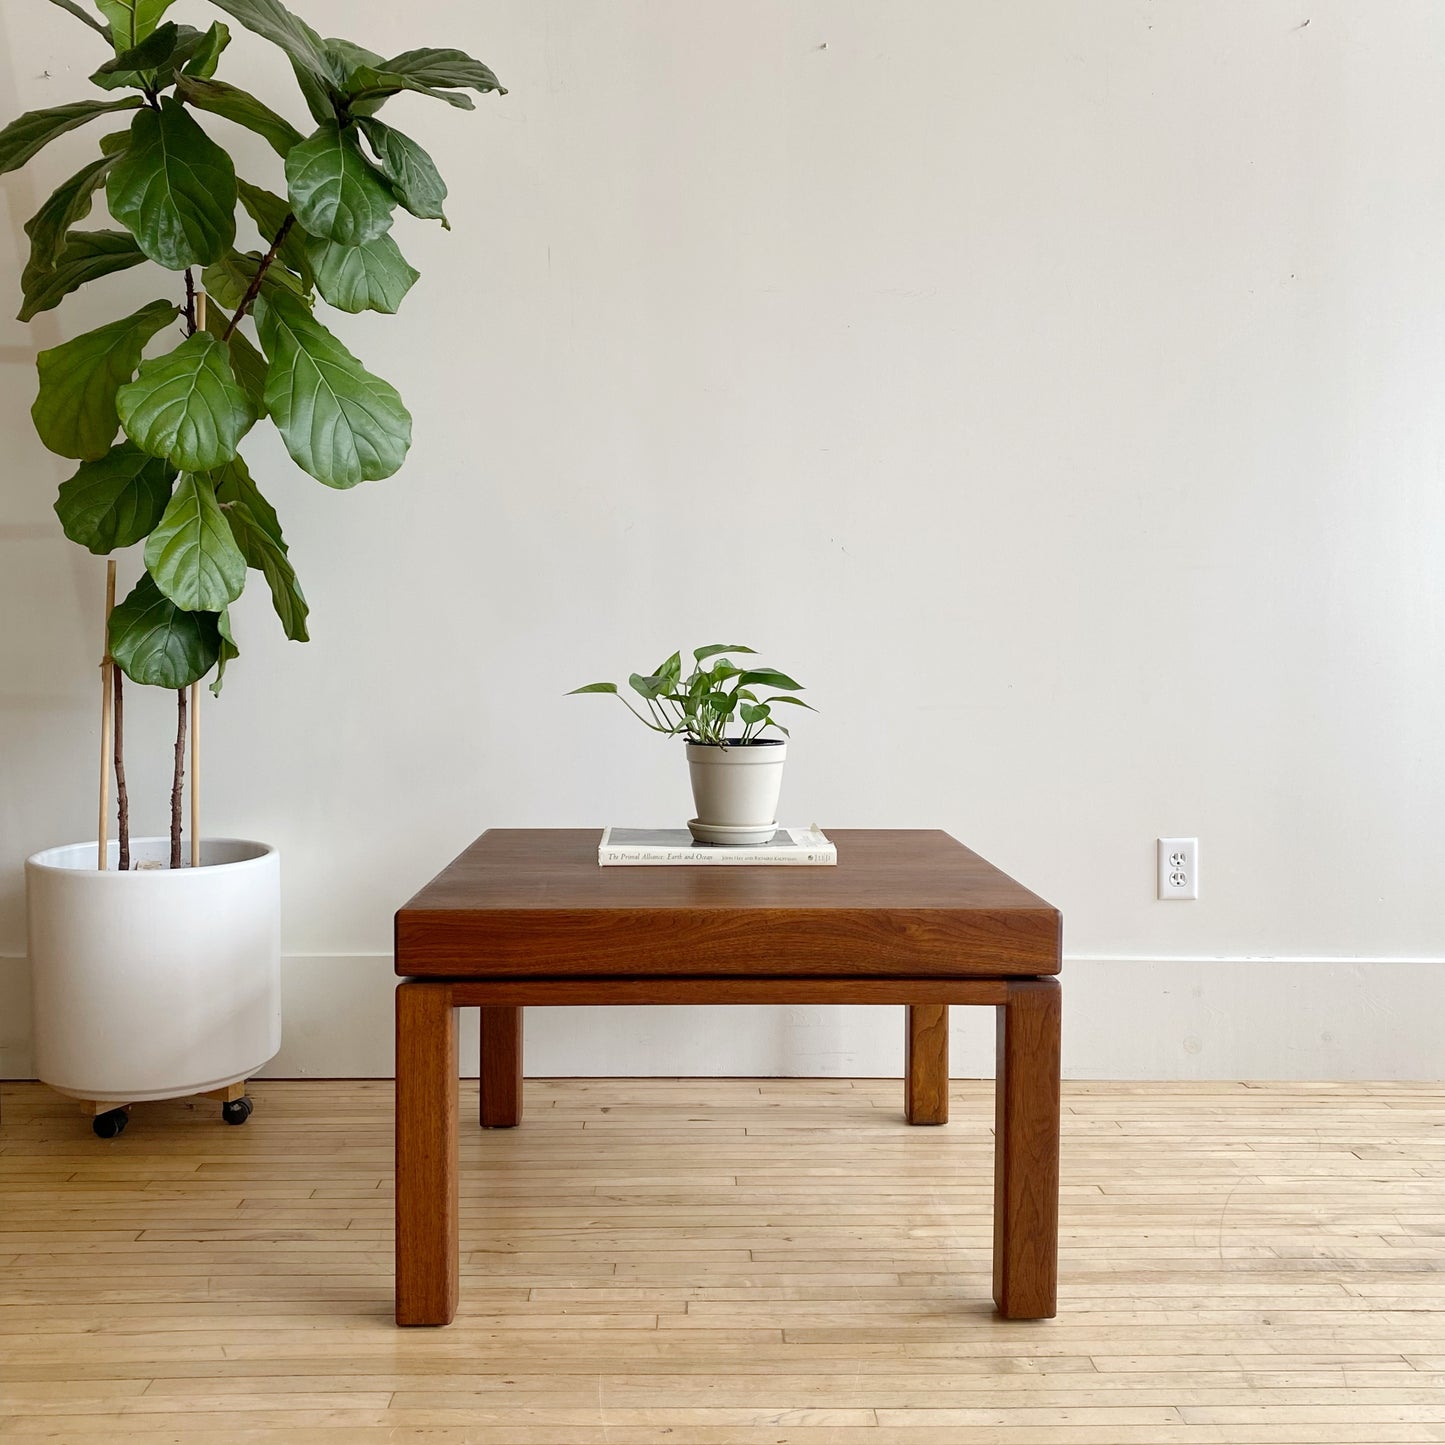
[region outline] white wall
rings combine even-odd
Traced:
[[[1108,1075],[1440,1076],[1445,928],[1440,919],[1445,716],[1445,265],[1445,9],[1429,0],[1198,0],[630,3],[308,0],[307,16],[387,53],[421,43],[460,44],[490,61],[513,91],[467,115],[409,96],[393,112],[434,153],[451,184],[452,233],[403,218],[396,234],[424,275],[398,319],[337,317],[336,327],[410,402],[418,439],[401,476],[338,495],[298,474],[262,427],[245,452],[282,513],[313,610],[310,646],[284,643],[258,583],[236,610],[244,655],[206,719],[208,825],[279,842],[287,868],[288,1072],[386,1070],[390,913],[482,827],[682,820],[688,803],[681,760],[603,699],[563,699],[567,687],[649,664],[672,649],[735,634],[805,679],[823,713],[797,728],[785,813],[829,825],[943,825],[1063,907],[1069,957],[1071,1072]],[[28,429],[35,352],[161,292],[154,271],[105,280],[29,325],[0,324],[0,955],[0,1069],[25,1071],[22,859],[35,848],[92,835],[100,564],[63,540],[49,506],[68,469]],[[888,1072],[901,1058],[895,1017],[802,1009],[726,1015],[725,1034],[684,1012],[532,1019],[532,1060],[547,1071]],[[0,4],[0,112],[79,97],[101,48],[58,8]],[[96,139],[83,131],[0,185],[0,293],[15,298],[27,217]],[[163,827],[169,706],[132,706],[130,757],[138,830]],[[1153,901],[1153,838],[1199,835],[1204,896],[1194,904]],[[242,35],[229,73],[305,117],[282,66]],[[960,1070],[984,1066],[976,1022],[961,1027]],[[277,183],[274,156],[241,142],[252,177]],[[326,1003],[324,981],[352,985],[354,1002]]]

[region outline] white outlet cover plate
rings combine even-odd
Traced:
[[[1196,900],[1199,896],[1199,853],[1198,840],[1194,838],[1158,838],[1157,843],[1157,897],[1161,900]]]

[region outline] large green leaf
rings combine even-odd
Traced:
[[[238,177],[238,192],[242,206],[255,224],[268,248],[281,232],[286,218],[291,214],[289,203],[273,193]],[[304,290],[309,291],[314,284],[309,263],[306,257],[303,232],[293,224],[283,240],[278,255],[283,264],[300,277]]]
[[[223,309],[212,301],[206,308],[206,329],[219,340],[223,340],[228,348],[232,371],[237,381],[246,393],[259,420],[267,414],[264,399],[266,360],[239,328],[232,330],[229,337],[225,335],[231,319]]]
[[[292,59],[291,64],[292,71],[313,120],[319,124],[340,119],[339,107],[335,99],[332,87],[314,72]]]
[[[256,308],[257,327],[268,362],[266,403],[291,456],[309,474],[329,486],[345,488],[391,475],[400,468],[410,444],[411,418],[395,389],[366,371],[344,346],[298,301],[280,294],[259,301]]]
[[[186,76],[204,80],[212,77],[218,65],[220,56],[230,43],[230,29],[222,22],[217,21],[212,23],[204,33],[191,54],[184,60],[183,71]]]
[[[217,298],[223,305],[234,308],[239,305],[256,276],[262,258],[258,252],[242,253],[233,250],[205,269],[201,279],[208,294]],[[283,288],[298,296],[304,295],[302,281],[284,267],[273,263],[262,277],[261,286],[264,293]]]
[[[130,230],[147,256],[171,270],[211,263],[231,245],[235,235],[236,178],[230,157],[206,135],[180,102],[168,95],[161,101],[159,111],[147,108],[133,120],[131,147],[116,162],[106,182],[110,213]]]
[[[220,647],[216,670],[216,676],[209,689],[218,698],[222,690],[225,672],[229,662],[239,657],[239,649],[235,641],[232,630],[229,609],[221,609],[217,616],[217,627],[220,640]]]
[[[418,218],[440,220],[445,228],[451,229],[442,208],[448,190],[428,153],[410,137],[378,120],[366,117],[357,122],[376,158],[377,166],[404,207]]]
[[[57,137],[84,124],[97,116],[117,111],[132,110],[145,105],[142,97],[132,96],[113,101],[82,101],[47,109],[27,112],[0,131],[0,175],[19,168]]]
[[[187,25],[167,21],[133,49],[121,53],[104,64],[90,77],[93,83],[108,91],[128,86],[154,92],[172,86],[183,69],[194,76],[208,76],[214,72],[221,53],[229,42],[229,29],[217,21],[205,33]]]
[[[113,42],[118,53],[128,51],[142,42],[156,29],[162,16],[174,0],[96,0],[97,6],[111,26]]]
[[[27,291],[43,272],[53,269],[65,244],[66,232],[88,216],[92,208],[94,193],[102,183],[114,160],[112,155],[102,154],[59,186],[23,228],[31,243],[30,255],[22,275],[22,289]]]
[[[316,286],[325,300],[337,309],[354,313],[366,310],[394,313],[419,274],[405,259],[391,236],[384,235],[359,246],[344,246],[314,237],[306,239],[307,253],[314,272]]]
[[[70,231],[54,268],[36,275],[28,268],[22,275],[24,303],[17,317],[22,322],[56,306],[65,296],[91,280],[144,262],[146,258],[127,231]]]
[[[148,456],[128,442],[122,442],[100,459],[83,463],[72,477],[60,485],[55,509],[67,538],[100,555],[131,545],[147,536],[161,519],[170,497],[175,472],[166,462]]]
[[[284,155],[303,138],[301,132],[281,116],[246,91],[225,82],[182,73],[175,81],[175,95],[191,105],[222,117],[259,135],[279,154]]]
[[[367,102],[378,102],[403,90],[417,92],[461,108],[472,109],[475,103],[463,91],[508,93],[489,68],[460,50],[423,48],[403,53],[377,66],[357,66],[348,73],[343,83],[356,114],[368,114]]]
[[[209,477],[183,474],[159,523],[149,536],[144,553],[146,568],[163,595],[186,612],[218,612],[241,595],[245,584],[246,560],[234,538]]]
[[[296,64],[304,67],[321,80],[333,84],[339,82],[340,78],[319,34],[276,0],[212,0],[216,5],[247,28],[276,44]]]
[[[111,615],[109,629],[110,653],[127,677],[140,684],[177,690],[202,678],[216,663],[222,646],[215,613],[189,612],[178,608],[162,594],[149,574],[143,574],[136,586]]]
[[[135,379],[120,388],[116,398],[119,418],[131,440],[150,455],[165,458],[181,471],[209,471],[234,457],[239,442],[257,418],[247,394],[232,372],[227,346],[205,330],[190,336],[171,352],[143,363]]]
[[[238,456],[227,466],[211,474],[218,498],[249,566],[262,572],[270,588],[274,606],[287,637],[299,641],[309,640],[306,625],[308,607],[288,558],[288,552],[276,512],[254,483],[242,458]]]
[[[159,27],[136,45],[122,50],[99,67],[90,77],[93,84],[108,90],[129,86],[144,88],[160,68],[171,62],[184,29],[188,36],[198,38],[200,33],[189,26],[181,27],[174,22],[168,22]]]
[[[335,123],[326,123],[287,154],[285,169],[291,208],[305,232],[346,245],[358,245],[382,235],[390,228],[395,197],[382,178],[364,158],[353,131],[339,129]]]
[[[404,76],[410,81],[430,86],[473,89],[481,95],[493,91],[502,94],[508,93],[489,67],[460,50],[452,48],[419,48],[399,54],[385,63],[386,73]]]
[[[267,529],[253,513],[249,502],[238,500],[225,507],[225,514],[237,544],[244,555],[248,566],[262,572],[270,590],[274,607],[287,639],[305,642],[309,637],[306,623],[309,609],[283,543]]]
[[[45,447],[59,455],[88,460],[100,458],[109,450],[119,425],[116,404],[117,390],[134,375],[146,343],[177,315],[178,308],[164,301],[153,301],[130,315],[38,354],[39,391],[32,409],[33,422]]]
[[[233,460],[210,474],[218,500],[224,509],[238,501],[245,504],[254,522],[262,527],[270,538],[284,549],[285,545],[279,518],[273,507],[260,492],[250,474],[243,457],[238,454]]]
[[[345,38],[328,37],[323,42],[325,50],[335,72],[342,77],[342,89],[347,90],[346,78],[359,67],[368,66],[376,68],[385,64],[384,58],[378,53]]]

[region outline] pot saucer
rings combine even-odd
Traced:
[[[736,825],[705,824],[694,818],[687,824],[695,841],[725,846],[735,846],[765,844],[771,841],[777,831],[776,821],[763,825],[740,826]]]

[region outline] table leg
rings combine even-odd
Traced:
[[[480,1123],[483,1128],[513,1127],[521,1123],[523,1086],[523,1011],[521,1007],[483,1006],[480,1010]]]
[[[1007,1003],[997,1009],[997,1041],[993,1295],[1001,1316],[1012,1319],[1052,1318],[1056,1313],[1059,1162],[1061,993],[1056,979],[1042,978],[1009,982]]]
[[[403,980],[396,992],[395,1176],[396,1318],[398,1325],[445,1325],[452,1321],[458,1301],[459,1253],[458,1082],[457,1019],[449,984]]]
[[[949,1114],[949,1008],[945,1005],[907,1005],[905,1071],[905,1110],[908,1123],[916,1125],[934,1125],[947,1123]]]

